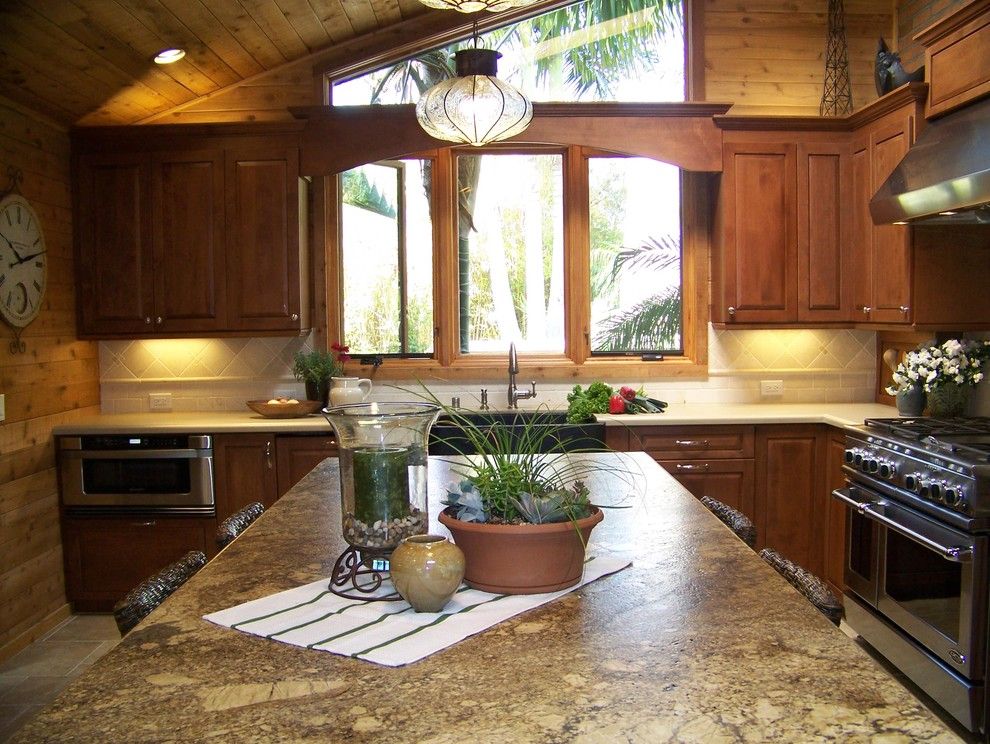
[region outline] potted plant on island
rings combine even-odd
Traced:
[[[468,417],[444,405],[445,416],[463,431],[463,452],[474,452],[450,461],[453,471],[462,477],[459,483],[448,486],[440,521],[452,534],[456,545],[463,551],[466,562],[464,579],[470,586],[485,591],[507,594],[547,593],[572,586],[580,581],[585,560],[585,550],[591,530],[604,519],[601,507],[593,504],[584,481],[594,468],[629,475],[621,463],[604,464],[598,459],[593,464],[558,441],[547,444],[546,419],[539,414],[526,420],[521,433],[477,416]]]
[[[349,360],[349,347],[334,343],[329,351],[324,351],[317,349],[307,352],[300,351],[295,354],[292,370],[296,380],[304,382],[307,400],[319,400],[325,408],[328,403],[331,378],[339,376],[343,370],[343,363]]]

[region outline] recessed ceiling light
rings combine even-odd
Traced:
[[[174,63],[181,59],[185,56],[185,52],[183,49],[175,48],[171,48],[160,51],[154,58],[155,63],[163,65]]]

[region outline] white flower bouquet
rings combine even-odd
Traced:
[[[978,341],[951,339],[938,346],[930,346],[909,352],[893,372],[892,383],[885,389],[892,396],[920,384],[927,393],[949,385],[976,385],[984,379],[984,365],[990,357],[990,341]]]

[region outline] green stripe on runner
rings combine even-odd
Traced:
[[[331,593],[328,589],[317,595],[313,598],[304,602],[275,611],[268,614],[240,621],[231,625],[229,628],[236,629],[240,626],[266,619],[314,603],[323,597]]]

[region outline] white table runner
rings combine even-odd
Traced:
[[[328,578],[204,616],[210,622],[276,641],[352,657],[392,667],[415,662],[524,611],[540,606],[601,577],[626,568],[630,561],[610,556],[592,556],[587,559],[581,582],[567,589],[551,593],[528,595],[507,595],[482,592],[462,585],[441,613],[415,613],[406,601],[375,602],[342,598],[328,591]],[[387,582],[385,588],[392,590],[391,584]]]

